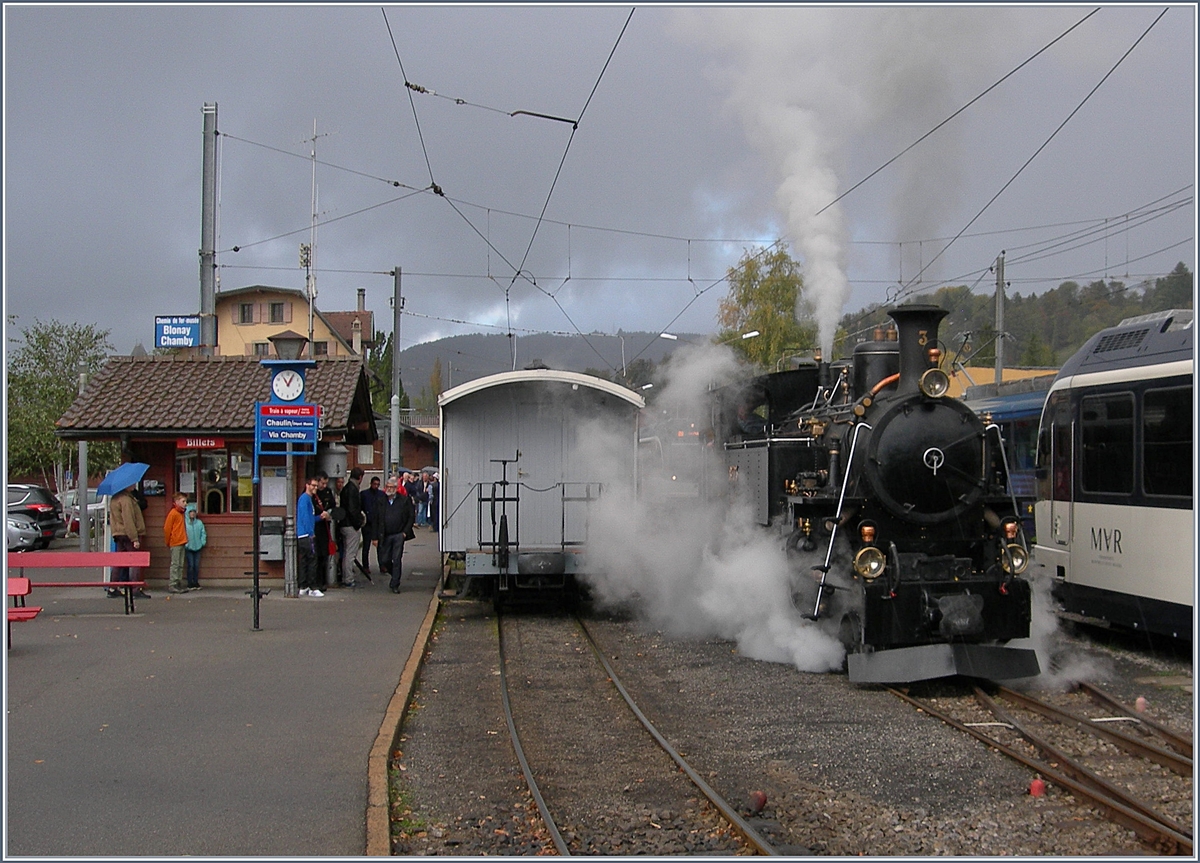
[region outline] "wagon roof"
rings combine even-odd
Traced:
[[[624,386],[592,376],[576,372],[545,369],[532,369],[506,372],[474,379],[444,392],[439,398],[438,402],[441,407],[470,394],[483,390],[515,383],[530,382],[555,382],[576,384],[604,392],[621,398],[640,409],[645,407],[645,401],[640,395]]]

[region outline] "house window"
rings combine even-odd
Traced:
[[[269,306],[269,317],[270,323],[284,323],[284,302],[271,302]]]
[[[313,342],[313,356],[328,356],[329,352],[329,344],[327,341]]]
[[[356,460],[358,466],[373,465],[375,460],[374,446],[369,443],[364,445],[358,445]]]
[[[253,342],[254,356],[259,357],[270,357],[271,347],[269,342]]]
[[[254,323],[254,303],[241,303],[239,306],[239,315],[238,320],[240,324],[249,324]]]

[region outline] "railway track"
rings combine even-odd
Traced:
[[[559,853],[652,854],[711,852],[776,856],[779,852],[709,785],[663,737],[633,701],[582,620],[498,616],[501,696],[511,741],[527,783],[550,838]],[[555,691],[536,688],[546,666],[554,666]],[[551,722],[543,721],[549,711],[570,711],[573,722],[564,722],[561,713]],[[614,834],[620,834],[623,844],[612,845]]]
[[[1111,820],[1127,828],[1160,853],[1193,855],[1191,740],[1145,717],[1088,684],[1060,699],[1068,704],[1054,704],[999,686],[994,697],[975,685],[973,698],[939,699],[937,704],[891,689],[892,694],[1030,768],[1036,775],[1030,793],[1041,791],[1036,781],[1058,787],[1086,805],[1098,808]]]

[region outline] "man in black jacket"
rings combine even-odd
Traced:
[[[384,485],[385,496],[376,502],[372,516],[372,542],[377,544],[381,567],[391,573],[389,588],[394,593],[398,593],[401,576],[401,563],[406,536],[411,534],[415,518],[415,510],[411,499],[403,490],[399,490],[397,477],[389,477]]]
[[[354,467],[350,473],[350,478],[341,491],[340,506],[344,513],[339,529],[342,540],[343,550],[342,564],[343,568],[342,582],[345,587],[353,589],[356,585],[354,567],[358,564],[358,560],[362,536],[361,531],[365,521],[362,505],[359,483],[364,474],[362,468]]]

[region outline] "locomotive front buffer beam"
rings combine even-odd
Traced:
[[[1041,673],[1035,650],[994,645],[966,644],[930,644],[872,652],[857,653],[848,655],[848,672],[851,683],[901,684],[958,675],[995,681],[1007,681],[1036,676]]]

